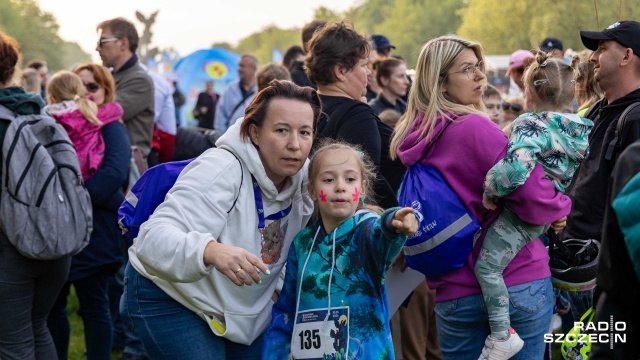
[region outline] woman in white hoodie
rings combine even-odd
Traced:
[[[164,201],[141,227],[139,235],[129,250],[130,264],[126,270],[123,315],[129,318],[151,358],[224,359],[233,354],[234,358],[259,358],[262,345],[262,335],[270,321],[273,302],[282,287],[283,270],[292,238],[306,225],[313,211],[313,204],[307,193],[306,165],[317,121],[322,110],[319,97],[313,89],[300,87],[288,81],[274,81],[259,93],[245,111],[245,117],[236,122],[216,143],[217,148],[210,149],[186,167]]]

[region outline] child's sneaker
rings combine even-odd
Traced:
[[[487,338],[479,360],[498,360],[509,359],[522,349],[524,342],[518,335],[513,328],[509,328],[509,337],[503,340],[501,339],[495,339],[489,335]]]

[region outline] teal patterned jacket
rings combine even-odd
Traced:
[[[286,359],[291,351],[291,345],[293,328],[299,287],[302,282],[299,306],[299,311],[314,309],[326,309],[329,303],[329,291],[331,308],[349,307],[348,349],[336,349],[336,355],[323,357],[327,359],[395,359],[389,326],[388,302],[385,284],[385,275],[392,262],[402,249],[407,236],[395,232],[390,223],[399,207],[387,210],[380,216],[371,212],[360,212],[340,225],[334,232],[326,234],[320,221],[300,231],[294,239],[289,252],[283,289],[273,307],[271,324],[265,334],[262,355],[263,359]],[[333,237],[335,231],[335,261],[330,288],[329,279],[332,266]],[[312,251],[303,274],[303,268],[311,247]],[[316,241],[311,245],[320,226]]]
[[[484,188],[485,193],[491,198],[502,197],[509,194],[525,182],[537,162],[542,165],[548,178],[552,180],[558,190],[564,192],[567,186],[571,183],[574,173],[582,162],[588,155],[588,137],[594,123],[590,120],[573,114],[567,114],[552,112],[524,113],[513,121],[508,145],[507,156],[490,169],[485,179]]]

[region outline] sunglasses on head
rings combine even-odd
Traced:
[[[515,112],[519,112],[523,110],[523,109],[522,105],[518,104],[511,104],[507,102],[502,102],[502,104],[501,105],[503,110],[511,110]]]
[[[101,86],[94,82],[89,83],[85,84],[84,85],[88,92],[93,93],[94,93],[99,90],[100,87]]]

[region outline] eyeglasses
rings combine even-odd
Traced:
[[[470,80],[474,80],[476,77],[477,70],[478,71],[482,72],[483,61],[479,61],[476,65],[471,65],[466,67],[461,71],[457,71],[452,73],[461,73],[466,75]]]
[[[100,85],[94,82],[90,82],[92,83],[83,84],[87,90],[88,92],[93,93],[97,92],[99,90],[100,86]]]
[[[511,110],[516,113],[522,111],[523,109],[522,105],[518,104],[511,104],[507,102],[502,102],[502,104],[501,105],[503,110]]]
[[[102,48],[102,45],[105,43],[112,42],[120,40],[119,38],[102,38],[98,40],[97,45],[98,48]]]

